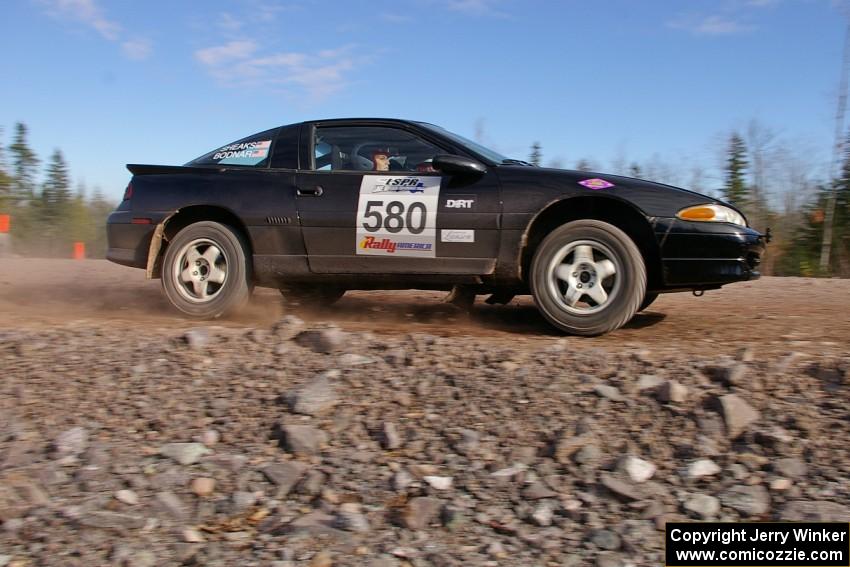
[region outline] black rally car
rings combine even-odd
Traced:
[[[285,295],[330,304],[350,289],[454,289],[504,300],[515,294],[532,294],[542,314],[555,326],[570,333],[588,335],[614,331],[663,292],[716,289],[727,283],[757,278],[765,236],[750,228],[739,210],[705,195],[647,181],[611,175],[535,167],[504,156],[436,126],[419,122],[384,119],[340,119],[305,122],[264,131],[217,149],[182,166],[127,165],[133,175],[122,202],[108,219],[109,260],[147,270],[147,277],[160,277],[165,294],[174,306],[191,317],[214,318],[235,310],[247,300],[254,286],[281,288]]]

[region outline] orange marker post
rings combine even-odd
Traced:
[[[84,242],[75,242],[73,252],[73,260],[81,260],[85,259],[85,246]]]
[[[0,214],[0,234],[9,233],[10,229],[10,215],[6,214]]]

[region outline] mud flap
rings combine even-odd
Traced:
[[[146,274],[147,279],[160,278],[160,267],[157,262],[161,248],[165,225],[166,220],[158,224],[156,227],[150,243],[147,261]]]

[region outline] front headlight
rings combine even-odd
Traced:
[[[742,215],[736,211],[728,207],[715,204],[707,204],[688,207],[679,211],[676,216],[682,220],[706,222],[724,222],[747,227],[746,221]]]

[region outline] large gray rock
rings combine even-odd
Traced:
[[[295,343],[318,353],[331,353],[341,349],[345,344],[346,335],[341,330],[335,327],[329,327],[322,329],[301,331],[294,339]]]
[[[208,329],[201,327],[191,329],[185,332],[182,337],[183,341],[190,349],[197,350],[202,349],[208,345],[210,341],[210,333]]]
[[[161,446],[159,454],[172,459],[183,466],[195,464],[204,456],[210,453],[210,450],[200,443],[172,443]]]
[[[808,469],[807,464],[800,459],[794,458],[782,458],[773,463],[773,468],[776,473],[784,477],[794,479],[799,479],[803,478],[807,475]]]
[[[727,394],[729,395],[720,396],[718,400],[726,427],[727,434],[730,439],[735,439],[745,432],[749,426],[760,418],[759,412],[750,406],[746,401],[734,394]]]
[[[710,459],[699,459],[684,468],[682,473],[686,478],[693,479],[697,479],[718,474],[722,470],[715,462]]]
[[[325,443],[327,443],[327,434],[322,430],[309,425],[283,425],[281,429],[283,436],[282,440],[284,448],[288,451],[298,456],[310,456],[318,454]]]
[[[305,472],[307,467],[302,463],[295,461],[271,463],[264,466],[261,470],[262,474],[272,483],[277,486],[276,498],[281,498],[285,497],[302,477]]]
[[[609,550],[613,551],[619,549],[621,545],[621,538],[617,533],[606,529],[601,529],[593,532],[589,540],[600,549]]]
[[[619,389],[613,386],[605,384],[599,384],[594,387],[594,392],[601,397],[614,401],[620,402],[625,400],[625,399]]]
[[[394,450],[400,448],[402,444],[402,438],[398,431],[398,429],[393,422],[384,422],[381,438],[381,443],[386,450]]]
[[[645,496],[644,491],[639,487],[631,483],[608,474],[601,475],[601,484],[612,493],[622,499],[628,501],[642,500]]]
[[[91,527],[105,529],[140,529],[145,525],[146,521],[145,517],[138,515],[127,514],[103,510],[95,510],[84,514],[78,519],[79,523],[87,527]]]
[[[86,429],[82,427],[74,427],[60,433],[55,439],[53,443],[53,449],[55,457],[60,458],[73,455],[75,456],[80,454],[88,447],[88,433]]]
[[[656,395],[659,401],[667,403],[682,403],[686,401],[688,396],[688,388],[676,381],[672,380],[667,380],[658,387]]]
[[[716,497],[704,494],[696,494],[687,500],[684,505],[684,509],[689,512],[704,520],[714,517],[720,511],[720,502]]]
[[[626,474],[632,482],[641,483],[650,479],[656,473],[656,466],[650,462],[632,455],[628,455],[621,459],[619,463],[620,470]]]
[[[293,392],[289,396],[291,410],[296,413],[313,416],[321,414],[336,405],[339,401],[334,384],[330,381],[328,372],[321,375],[316,379]]]
[[[304,329],[305,323],[303,320],[293,315],[286,315],[271,327],[273,331],[280,339],[290,339],[294,337]]]
[[[770,497],[766,488],[761,485],[735,485],[720,494],[720,500],[723,505],[734,509],[745,516],[756,516],[766,514],[770,508]]]
[[[427,528],[431,523],[437,519],[443,503],[437,499],[429,497],[418,497],[410,500],[405,509],[402,517],[405,526],[412,530],[421,530]]]
[[[187,508],[179,497],[171,491],[164,491],[156,494],[155,500],[159,507],[170,516],[177,521],[183,521],[187,519],[188,515]]]
[[[362,512],[359,503],[342,503],[339,508],[337,520],[337,524],[343,529],[349,531],[363,533],[369,532],[371,528],[367,518]]]

